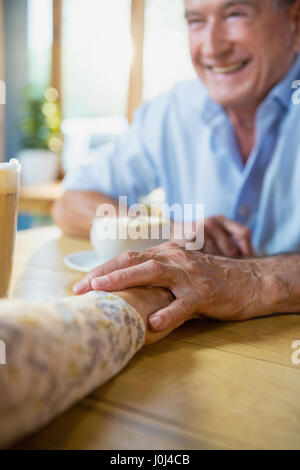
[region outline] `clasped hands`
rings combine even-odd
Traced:
[[[261,270],[261,265],[253,258],[245,258],[254,254],[251,242],[251,235],[248,229],[242,225],[220,216],[205,220],[205,243],[202,251],[189,251],[174,241],[167,242],[141,252],[128,251],[93,270],[74,286],[74,293],[83,294],[91,290],[118,291],[132,287],[143,286],[165,287],[175,296],[169,305],[154,313],[149,317],[148,324],[153,331],[163,331],[176,328],[186,321],[200,314],[223,321],[243,320],[266,313],[262,309],[263,302],[261,296],[264,279],[264,274]],[[223,256],[235,256],[240,258],[227,258]]]

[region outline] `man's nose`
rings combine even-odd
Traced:
[[[221,58],[227,54],[231,51],[232,44],[227,36],[227,33],[222,26],[221,21],[213,20],[208,22],[203,36],[202,53],[203,56],[209,58]]]

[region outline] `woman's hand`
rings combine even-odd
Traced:
[[[141,316],[144,322],[146,329],[145,345],[152,344],[159,341],[171,333],[176,327],[175,324],[173,327],[163,331],[158,332],[154,332],[150,330],[148,322],[149,317],[158,310],[166,307],[175,299],[171,292],[163,288],[156,288],[139,287],[123,290],[119,292],[114,292],[114,294],[120,297],[133,307]],[[180,326],[181,323],[176,326]]]
[[[168,306],[163,308],[150,317],[149,324],[154,331],[161,331],[176,327],[196,314],[201,314],[220,320],[242,320],[271,313],[265,299],[273,293],[268,289],[271,274],[264,268],[265,264],[264,260],[248,259],[234,259],[211,256],[197,251],[188,251],[173,242],[169,242],[141,252],[126,252],[92,271],[79,283],[74,288],[75,294],[82,294],[91,290],[118,291],[129,287],[149,285],[159,287],[164,287],[173,293],[175,300]]]

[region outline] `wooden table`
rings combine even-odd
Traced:
[[[291,358],[293,340],[300,340],[300,315],[285,315],[239,323],[223,324],[208,320],[193,321],[182,327],[160,343],[144,348],[118,376],[92,394],[41,431],[20,444],[18,448],[27,449],[157,449],[300,448],[300,365],[293,365]],[[18,234],[13,290],[14,296],[45,300],[71,293],[72,284],[80,278],[80,274],[64,267],[63,258],[67,253],[89,248],[89,242],[62,237],[58,229],[54,227],[34,230]]]

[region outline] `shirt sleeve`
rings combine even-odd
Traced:
[[[118,373],[144,344],[145,336],[145,325],[139,313],[122,299],[112,294],[97,292],[92,292],[84,296],[65,298],[53,304],[39,304],[22,300],[0,301],[0,334],[1,346],[5,345],[6,355],[5,364],[0,365],[0,448],[6,448],[17,440],[39,429],[68,408]]]
[[[120,196],[127,196],[129,205],[136,203],[140,197],[150,193],[160,185],[159,171],[156,163],[157,153],[155,149],[159,147],[160,133],[156,131],[159,127],[158,123],[163,117],[164,110],[163,99],[154,103],[145,103],[135,114],[133,123],[127,132],[114,143],[109,143],[90,153],[78,167],[67,175],[64,181],[65,190],[97,191],[116,199]]]

